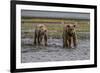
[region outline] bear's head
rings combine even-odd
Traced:
[[[72,36],[75,32],[76,25],[74,24],[68,24],[66,27],[68,35]]]
[[[42,35],[46,34],[47,30],[46,26],[44,24],[40,24],[39,26],[40,34]]]

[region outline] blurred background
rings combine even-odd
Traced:
[[[28,37],[26,38],[32,38],[34,36],[34,32],[35,26],[39,24],[43,24],[47,27],[48,31],[48,38],[54,38],[58,39],[62,38],[63,28],[65,24],[71,24],[69,23],[73,24],[77,24],[76,31],[79,39],[89,39],[90,35],[90,14],[88,13],[84,13],[68,12],[56,12],[46,11],[42,11],[26,10],[21,10],[21,30],[22,38]]]

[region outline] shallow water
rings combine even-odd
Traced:
[[[78,44],[77,48],[63,48],[62,45],[62,39],[49,39],[48,42],[48,47],[40,46],[34,46],[33,43],[33,39],[27,39],[25,38],[21,40],[22,44],[21,49],[21,62],[23,63],[36,62],[40,62],[55,61],[65,61],[80,60],[89,60],[90,58],[90,40],[86,39],[88,40],[78,40]]]

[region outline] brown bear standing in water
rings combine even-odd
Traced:
[[[42,44],[46,46],[47,46],[47,29],[45,25],[41,24],[37,25],[35,30],[34,37],[34,45],[42,45]]]
[[[63,34],[63,47],[66,48],[74,48],[77,47],[77,37],[75,29],[76,25],[74,24],[68,24],[64,27]],[[72,46],[73,44],[73,47]]]

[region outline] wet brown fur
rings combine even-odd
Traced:
[[[34,45],[42,45],[47,46],[47,37],[48,39],[47,34],[47,29],[45,25],[41,24],[40,24],[38,25],[37,25],[35,30],[34,37]]]
[[[63,35],[63,47],[66,48],[72,48],[73,46],[73,48],[77,47],[77,37],[75,27],[76,29],[76,25],[72,24],[68,24],[64,26]]]

